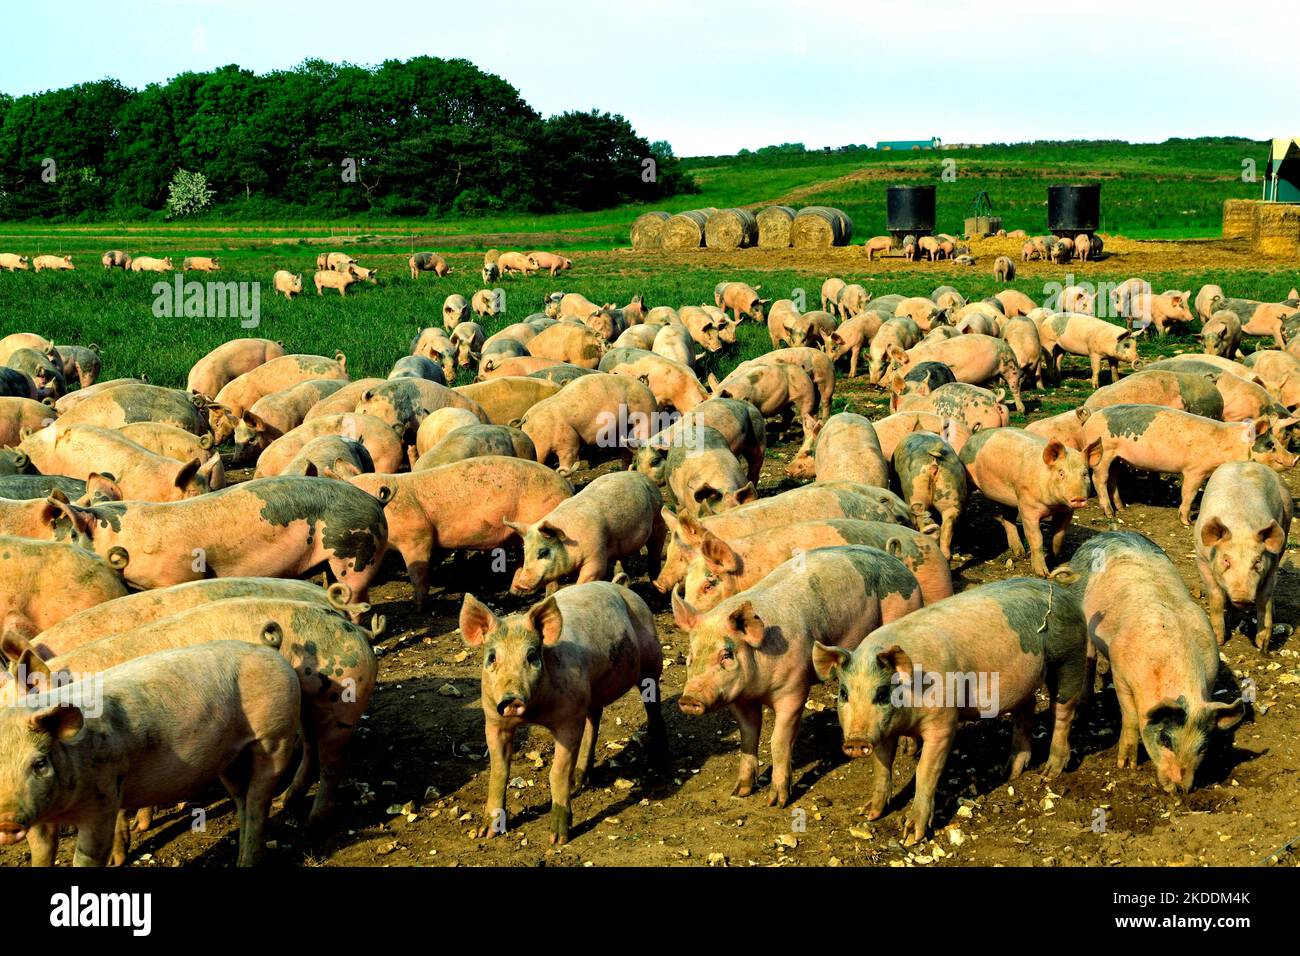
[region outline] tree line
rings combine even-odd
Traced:
[[[415,58],[368,67],[309,60],[292,69],[259,75],[234,65],[203,73],[189,72],[135,91],[112,78],[19,97],[0,94],[0,220],[78,220],[165,216],[169,186],[179,170],[202,174],[213,194],[211,214],[233,218],[367,214],[398,217],[430,217],[602,209],[630,202],[650,202],[697,189],[666,142],[648,143],[623,116],[594,110],[541,117],[511,84],[463,59]]]

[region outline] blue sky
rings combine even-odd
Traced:
[[[6,8],[0,46],[0,90],[15,95],[111,76],[136,87],[184,72],[235,63],[259,72],[293,65],[310,56],[366,64],[423,54],[466,58],[508,80],[543,114],[596,107],[622,113],[649,139],[668,139],[680,155],[720,153],[789,140],[817,146],[936,135],[951,143],[1058,138],[1118,138],[1142,141],[1203,134],[1300,135],[1300,74],[1296,57],[1300,4],[1275,0],[1234,4],[1196,0],[1098,0],[977,3],[954,0],[548,0],[489,2],[256,2],[252,0],[64,0],[54,5],[22,2]]]

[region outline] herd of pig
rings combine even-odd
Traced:
[[[1292,467],[1300,361],[1287,341],[1300,320],[1300,300],[1269,304],[1227,297],[1219,288],[1157,294],[1136,278],[1120,287],[1113,304],[1124,325],[1102,320],[1085,289],[1069,289],[1046,307],[1011,289],[972,303],[947,285],[926,298],[882,295],[830,278],[814,312],[733,281],[718,284],[712,306],[599,305],[574,292],[546,294],[539,311],[488,336],[456,295],[383,378],[350,379],[345,355],[290,354],[270,339],[233,339],[196,361],[183,391],[126,378],[99,382],[100,353],[23,332],[0,338],[0,640],[7,666],[0,717],[0,845],[27,840],[34,865],[53,863],[61,826],[77,829],[76,864],[120,863],[154,807],[174,805],[219,779],[237,804],[242,865],[262,858],[270,801],[284,789],[291,813],[318,782],[308,824],[320,825],[336,803],[347,745],[375,689],[381,620],[365,602],[387,552],[401,556],[418,609],[450,552],[513,553],[512,595],[541,597],[524,612],[502,615],[464,593],[459,634],[483,654],[481,697],[491,769],[481,834],[501,834],[516,729],[541,724],[553,734],[551,841],[568,840],[574,795],[593,763],[602,710],[630,690],[645,701],[647,754],[661,762],[668,746],[657,690],[664,658],[651,609],[621,566],[641,559],[690,645],[680,709],[689,716],[729,707],[741,728],[737,795],[756,790],[764,708],[774,711],[770,804],[791,799],[793,745],[812,684],[834,679],[845,754],[875,761],[869,818],[887,813],[896,749],[919,750],[914,799],[902,819],[907,844],[926,838],[940,778],[961,721],[1001,713],[1013,717],[1011,778],[1029,765],[1037,689],[1050,694],[1048,777],[1067,768],[1072,722],[1093,691],[1096,653],[1108,658],[1122,719],[1118,766],[1136,766],[1140,743],[1164,788],[1189,790],[1210,743],[1243,719],[1244,702],[1213,697],[1228,612],[1254,611],[1260,651],[1273,635],[1273,592],[1292,517],[1292,498],[1276,473]],[[1134,470],[1182,475],[1182,524],[1204,486],[1192,540],[1211,615],[1200,610],[1162,549],[1136,532],[1098,533],[1049,574],[1043,523],[1059,556],[1073,515],[1095,491],[1107,516],[1123,506],[1119,482]],[[1034,574],[953,592],[954,537],[987,532],[960,520],[975,493],[997,507],[1010,551],[1029,554]],[[1014,428],[1004,403],[1060,378],[1063,354],[1089,358],[1095,390],[1078,409]],[[1148,326],[1194,321],[1202,319],[1204,351],[1142,365],[1135,345]],[[831,414],[838,362],[855,378],[864,352],[869,380],[888,393],[891,415]],[[773,349],[719,379],[696,371],[708,354],[727,351],[743,322],[764,324]],[[784,471],[798,486],[761,499],[756,490],[769,438],[799,428],[803,443]],[[610,457],[624,464],[574,489],[576,472]],[[1260,335],[1279,345],[1240,356],[1244,337]],[[255,467],[252,479],[227,485],[226,466]],[[989,677],[998,689],[991,704],[972,699]],[[346,255],[321,271],[354,270]],[[439,265],[413,256],[413,274]],[[324,570],[329,588],[301,580]]]

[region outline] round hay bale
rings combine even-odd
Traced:
[[[711,249],[730,249],[747,248],[757,244],[758,238],[758,224],[754,214],[747,209],[729,208],[716,211],[707,218],[705,226],[705,245]]]
[[[1255,251],[1263,255],[1292,257],[1300,250],[1300,204],[1260,203],[1255,209],[1252,243]]]
[[[669,220],[670,216],[666,211],[652,211],[639,216],[631,226],[631,241],[633,249],[660,249],[664,224]]]
[[[666,250],[675,250],[696,249],[704,246],[705,228],[708,216],[717,211],[714,207],[690,210],[671,216],[664,224],[660,247]]]
[[[1226,239],[1251,238],[1253,229],[1255,207],[1260,204],[1253,200],[1228,199],[1223,202],[1223,214],[1222,237]]]
[[[797,248],[825,248],[847,245],[852,236],[852,222],[843,211],[832,207],[818,206],[809,206],[799,210],[792,223],[791,234],[792,243]]]
[[[789,248],[791,244],[791,230],[796,211],[791,207],[775,205],[766,208],[759,212],[756,218],[759,232],[758,245],[762,248]]]

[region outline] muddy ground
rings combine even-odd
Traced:
[[[654,608],[664,651],[664,709],[672,748],[670,772],[651,775],[640,747],[643,707],[633,694],[605,711],[597,766],[575,802],[573,841],[560,849],[547,845],[549,734],[539,729],[521,737],[509,792],[510,831],[491,840],[471,836],[486,796],[487,769],[477,675],[481,663],[455,633],[460,602],[467,588],[499,610],[517,610],[529,603],[504,594],[513,567],[500,574],[478,557],[452,559],[436,575],[428,613],[414,614],[399,559],[392,555],[370,601],[387,618],[377,694],[355,744],[339,815],[318,839],[310,839],[281,812],[272,818],[273,866],[562,865],[876,865],[909,866],[1009,865],[1296,865],[1300,855],[1300,639],[1279,633],[1265,657],[1239,632],[1223,648],[1223,685],[1253,680],[1257,703],[1234,737],[1210,755],[1190,796],[1173,796],[1159,789],[1149,762],[1128,772],[1115,769],[1119,720],[1112,691],[1103,688],[1088,715],[1075,724],[1074,756],[1065,774],[1048,784],[1036,772],[1046,750],[1040,722],[1034,768],[1010,786],[1003,776],[1011,729],[1003,719],[964,725],[940,789],[932,840],[908,849],[898,843],[904,807],[910,799],[913,758],[900,756],[890,812],[871,823],[864,816],[870,766],[843,757],[830,684],[815,688],[795,751],[795,791],[790,808],[769,808],[766,786],[749,798],[730,797],[737,766],[738,732],[729,712],[689,719],[674,706],[684,680],[686,640],[673,624],[667,599],[648,585],[642,561],[628,562],[635,588]],[[163,812],[132,849],[131,866],[233,865],[235,850],[232,806],[215,791],[207,796],[208,829],[191,833],[189,806]],[[991,509],[976,496],[959,529],[954,567],[959,589],[1030,572],[1026,558],[1011,560]],[[1124,497],[1132,503],[1118,526],[1145,532],[1167,550],[1196,594],[1190,531],[1178,524],[1174,483],[1139,476]],[[1290,625],[1300,612],[1300,570],[1295,550],[1288,552],[1277,590],[1277,621]],[[1066,557],[1089,536],[1109,527],[1095,501],[1078,513],[1067,538]],[[797,444],[771,446],[761,489],[764,496],[790,486],[782,471]],[[881,415],[881,396],[858,382],[840,382],[840,391],[856,410]],[[0,850],[0,863],[15,866],[28,858],[25,847]],[[770,757],[766,732],[761,754],[765,785]],[[71,839],[63,840],[59,861],[70,861]],[[1286,478],[1297,492],[1300,471]],[[1076,361],[1069,374],[1087,375]]]

